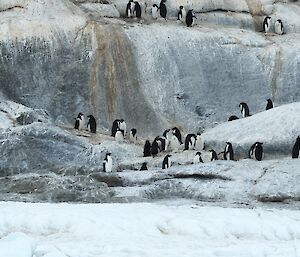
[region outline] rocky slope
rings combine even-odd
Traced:
[[[123,117],[127,122],[128,128],[137,127],[139,136],[151,138],[161,133],[164,129],[177,125],[184,133],[203,131],[227,120],[230,115],[239,115],[238,105],[242,100],[248,103],[253,114],[264,110],[266,98],[272,98],[276,106],[300,101],[299,85],[300,77],[299,52],[300,28],[298,24],[300,13],[299,2],[247,1],[194,1],[192,5],[183,1],[168,2],[169,16],[167,22],[163,20],[152,21],[149,15],[150,7],[153,3],[149,1],[142,3],[143,19],[139,21],[122,18],[126,1],[79,1],[57,0],[41,1],[3,0],[0,4],[0,164],[0,199],[9,200],[40,201],[80,201],[95,202],[148,200],[172,195],[188,198],[193,194],[195,199],[234,202],[270,201],[299,201],[299,191],[296,185],[289,191],[274,180],[269,186],[269,178],[251,192],[244,189],[255,182],[267,170],[279,167],[274,174],[285,182],[298,179],[297,161],[287,160],[271,160],[261,165],[252,162],[234,163],[209,163],[203,167],[179,166],[190,164],[194,153],[174,153],[176,167],[162,174],[160,168],[163,155],[156,159],[147,159],[151,169],[149,181],[138,172],[102,174],[102,161],[106,152],[114,153],[114,171],[137,170],[143,161],[141,145],[114,142],[108,135],[112,120]],[[225,140],[231,139],[237,146],[237,153],[243,158],[252,138],[265,137],[270,160],[275,153],[285,158],[289,155],[291,145],[299,130],[296,110],[285,136],[278,138],[278,131],[269,136],[263,124],[259,127],[264,132],[258,135],[251,127],[258,121],[268,121],[270,125],[278,114],[283,120],[290,112],[272,110],[253,117],[220,126],[206,132],[207,146],[221,151]],[[72,130],[74,119],[79,112],[96,116],[99,127],[97,135]],[[175,21],[176,8],[180,3],[196,10],[198,19],[196,27],[188,28]],[[260,33],[262,20],[265,15],[271,15],[273,19],[282,18],[285,24],[286,34],[282,36]],[[239,198],[226,196],[232,187],[238,187]],[[244,139],[239,133],[241,126],[250,131]],[[250,184],[245,175],[251,169],[255,170]],[[225,174],[229,170],[235,173],[235,177]],[[280,120],[276,120],[275,125],[280,126]],[[226,125],[226,134],[221,127]],[[287,171],[290,177],[285,181]],[[203,188],[209,187],[207,194]],[[210,172],[206,174],[207,166]]]
[[[254,113],[262,109],[265,99],[271,97],[277,105],[300,100],[298,87],[299,81],[299,24],[300,8],[298,2],[281,3],[270,1],[193,1],[193,8],[198,12],[198,25],[193,28],[187,28],[182,25],[172,21],[178,4],[189,5],[183,1],[168,2],[169,14],[169,22],[152,21],[149,16],[150,2],[146,2],[143,24],[103,16],[118,17],[118,13],[122,14],[126,1],[114,1],[110,4],[76,2],[52,0],[46,1],[1,1],[0,26],[1,53],[0,70],[1,93],[4,97],[34,108],[46,109],[59,124],[70,124],[79,111],[94,114],[103,127],[108,128],[115,118],[122,117],[126,119],[130,127],[137,127],[143,135],[159,133],[171,124],[175,124],[187,131],[200,131],[217,123],[227,120],[229,115],[238,113],[237,105],[241,101],[248,101]],[[282,18],[285,23],[286,35],[278,36],[271,34],[267,37],[257,32],[263,18],[266,14]]]

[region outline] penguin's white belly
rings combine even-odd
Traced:
[[[122,142],[124,138],[123,139],[123,135],[122,132],[118,131],[117,131],[115,135],[115,140],[118,142]]]
[[[275,33],[278,34],[282,34],[281,25],[280,23],[276,22],[275,25]]]

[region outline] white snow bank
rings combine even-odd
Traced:
[[[11,257],[45,256],[92,257],[154,256],[158,257],[197,256],[229,256],[258,257],[265,256],[280,257],[285,256],[294,257],[299,256],[300,248],[300,212],[288,210],[238,209],[214,207],[203,207],[187,204],[176,206],[172,205],[166,206],[155,204],[110,204],[94,205],[40,204],[8,203],[1,202],[0,207],[0,256]]]
[[[277,154],[288,156],[291,156],[291,151],[294,143],[297,137],[300,133],[300,118],[299,114],[300,110],[300,102],[294,103],[285,105],[265,111],[259,113],[249,117],[221,124],[205,132],[203,136],[207,148],[211,147],[216,148],[217,151],[222,151],[227,141],[231,142],[239,155],[244,158],[247,157],[248,151],[253,143],[257,141],[262,142],[266,155]],[[251,114],[251,103],[249,106]]]
[[[32,257],[32,252],[34,248],[34,243],[33,239],[24,233],[18,232],[13,232],[3,237],[0,241],[0,256],[7,257]]]

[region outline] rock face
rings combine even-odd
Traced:
[[[238,104],[243,101],[248,103],[252,114],[264,110],[266,98],[272,98],[276,106],[288,103],[300,101],[299,83],[300,79],[299,51],[300,31],[299,21],[300,15],[299,1],[225,1],[195,1],[191,3],[181,0],[167,2],[168,12],[168,21],[152,21],[149,12],[154,1],[142,2],[142,20],[118,18],[124,16],[126,0],[99,1],[55,0],[44,1],[2,0],[0,5],[0,173],[3,193],[9,192],[5,199],[16,199],[14,194],[24,194],[24,199],[63,201],[113,201],[114,193],[108,187],[124,186],[124,180],[118,175],[102,175],[102,161],[106,152],[111,151],[116,153],[114,171],[128,167],[138,169],[141,162],[132,163],[131,159],[141,157],[142,147],[137,145],[116,144],[111,138],[107,140],[85,132],[77,134],[71,128],[78,113],[93,114],[97,120],[99,131],[106,134],[115,118],[125,118],[128,129],[136,128],[139,136],[155,136],[170,127],[177,126],[184,132],[201,132],[227,120],[230,115],[239,115]],[[198,19],[195,27],[189,28],[174,21],[177,9],[180,4],[195,9]],[[281,36],[275,35],[273,26],[270,34],[259,33],[264,15],[271,15],[274,21],[279,18],[283,19],[286,34]],[[38,194],[50,183],[60,185],[53,189],[59,193],[47,197]],[[224,138],[209,141],[211,145],[220,144]],[[32,174],[22,178],[18,173]],[[261,192],[261,199],[266,199],[265,193]],[[5,176],[9,177],[10,183],[5,182]],[[240,147],[241,152],[245,150],[245,144]],[[94,185],[90,178],[100,184]],[[293,130],[288,136],[296,134]],[[76,195],[76,191],[85,191]],[[154,166],[159,167],[158,161]]]
[[[299,32],[297,21],[300,15],[299,3],[275,4],[269,1],[226,1],[221,4],[217,1],[194,1],[194,10],[202,13],[197,14],[199,25],[190,29],[170,21],[147,25],[151,21],[146,14],[144,25],[134,23],[130,26],[121,20],[101,18],[101,12],[116,12],[93,1],[91,3],[75,2],[78,6],[68,1],[51,0],[46,3],[37,3],[33,1],[5,1],[1,4],[0,23],[1,56],[0,67],[1,94],[7,98],[34,108],[46,109],[58,124],[70,124],[79,111],[94,115],[102,127],[109,128],[113,120],[121,117],[127,120],[129,127],[135,127],[144,135],[161,133],[165,128],[175,124],[187,131],[200,131],[217,123],[227,120],[228,116],[238,113],[237,105],[241,101],[249,102],[254,113],[261,109],[264,100],[271,97],[277,105],[300,100],[298,87],[300,70],[298,59],[300,35],[292,32]],[[266,36],[255,31],[266,13],[284,19],[287,36]],[[177,5],[187,3],[178,1],[168,3],[171,15],[176,13]],[[119,1],[114,3],[121,14],[119,5],[123,6],[126,2]],[[89,18],[85,15],[94,12]],[[211,14],[218,18],[212,20]],[[235,11],[234,15],[226,11]],[[147,8],[152,5],[149,1]]]

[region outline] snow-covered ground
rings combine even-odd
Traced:
[[[106,204],[90,205],[50,204],[30,204],[6,202],[1,202],[0,207],[0,257],[98,257],[102,256],[117,257],[127,256],[134,257],[148,256],[158,257],[201,256],[260,257],[264,256],[281,257],[286,256],[293,257],[300,256],[300,211],[264,209],[242,209],[211,207],[201,207],[191,203],[171,204],[166,205],[154,204]]]

